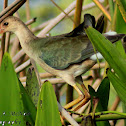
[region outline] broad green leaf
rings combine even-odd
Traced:
[[[110,92],[110,82],[109,82],[109,79],[107,77],[103,79],[103,81],[101,83],[97,91],[97,94],[100,99],[100,102],[101,102],[102,107],[104,110],[102,110],[102,111],[107,111],[107,108],[108,108],[108,101],[109,101],[109,92]],[[101,111],[101,110],[100,111]]]
[[[89,84],[88,86],[89,92],[91,96],[93,96],[97,97],[97,92],[95,92],[95,91]]]
[[[121,13],[120,13],[119,8],[117,8],[117,12],[116,12],[116,19],[115,20],[116,20],[116,26],[115,26],[116,28],[115,28],[117,33],[120,33],[121,32],[121,33],[126,33],[126,25]],[[126,0],[121,0],[122,3],[125,10],[126,10]],[[119,47],[119,45],[121,45],[122,43],[119,43],[119,44],[117,43],[118,45],[117,46],[120,49],[120,51],[124,52],[124,49],[123,50],[121,46]],[[126,112],[126,104],[125,103],[123,103],[123,112]],[[124,57],[124,58],[126,57],[126,54],[125,53],[122,53]],[[126,119],[124,121],[125,124],[124,125],[126,125]],[[125,43],[123,43],[124,45]],[[121,47],[121,48],[120,47]],[[126,49],[125,50],[126,50]]]
[[[108,70],[107,74],[109,79],[112,83],[112,84],[120,98],[125,104],[126,102],[126,83],[122,82],[116,75],[109,70]]]
[[[107,111],[109,98],[110,84],[109,80],[106,76],[106,78],[104,78],[99,87],[97,91],[97,96],[98,94],[99,101],[98,105],[96,109],[96,112],[105,111]],[[96,122],[97,126],[110,126],[109,122],[107,121],[100,121]]]
[[[126,58],[126,56],[124,48],[121,41],[119,41],[115,43],[117,49],[120,53],[125,60]]]
[[[57,102],[54,90],[51,84],[51,83],[46,81],[42,86],[41,91],[39,98],[37,110],[37,113],[35,126],[60,126],[62,125],[60,120],[60,116],[59,114]]]
[[[99,87],[96,93],[95,90],[92,89],[92,87],[89,87],[89,90],[91,97],[92,108],[94,106],[93,103],[93,102],[97,97],[98,101],[99,99],[98,104],[96,108],[95,112],[106,111],[108,106],[109,96],[110,87],[110,83],[107,77],[105,78],[104,78]],[[100,121],[96,122],[97,126],[110,126],[109,122],[107,121]],[[95,98],[94,100],[92,99]]]
[[[11,60],[9,54],[6,53],[3,58],[1,67],[0,72],[0,122],[1,120],[3,124],[4,122],[2,121],[6,121],[4,125],[11,125],[17,126],[15,125],[25,126],[26,123],[24,119],[25,115],[23,114],[25,113],[22,100],[22,97],[17,77]]]
[[[117,8],[116,17],[116,32],[121,33],[126,33],[126,29],[125,31],[126,27],[125,22],[123,18],[121,13],[120,12],[119,8]],[[120,1],[122,4],[125,10],[126,10],[126,1],[124,0],[120,0]]]
[[[36,75],[35,71],[33,67],[32,67],[30,68],[29,68],[26,77],[27,75],[26,84],[26,88],[25,88],[32,101],[35,105],[37,107],[38,100],[40,91],[38,80],[36,76]]]
[[[28,125],[29,124],[32,126],[36,125],[35,124],[36,112],[37,111],[35,106],[31,99],[27,93],[25,89],[19,80],[20,91],[21,90],[22,99],[24,107],[24,110],[26,114],[25,119]]]
[[[108,40],[101,34],[96,30],[94,28],[90,27],[86,28],[85,30],[89,38],[92,43],[96,48],[103,56],[109,64],[114,70],[118,75],[122,81],[123,80],[125,83],[126,73],[126,62],[122,55],[120,53],[115,46],[113,46],[111,42]]]
[[[117,6],[115,9],[115,31],[118,33],[126,33],[126,29],[125,31],[126,28],[126,25],[121,13],[120,12],[119,8]],[[122,42],[120,41],[116,43],[117,50],[118,48],[120,52],[125,59],[126,57],[126,55],[124,49],[122,45]],[[125,9],[126,11],[126,1],[124,0],[119,1],[122,2],[123,6]]]

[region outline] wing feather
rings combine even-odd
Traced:
[[[42,53],[43,54],[39,57],[43,59],[45,63],[52,67],[56,69],[64,69],[68,67],[69,65],[81,62],[86,59],[90,57],[93,53],[94,55],[93,47],[88,45],[92,45],[91,44],[86,35],[82,36],[81,34],[81,36],[71,37],[65,37],[57,38],[59,37],[52,39],[54,38],[49,39],[49,40],[41,49]],[[89,48],[90,47],[92,48]]]

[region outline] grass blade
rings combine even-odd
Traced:
[[[57,102],[54,90],[51,83],[46,81],[42,86],[41,91],[39,98],[38,105],[36,120],[35,126],[60,126],[62,125],[60,121],[60,118],[58,109]]]
[[[119,96],[121,100],[125,103],[126,103],[126,84],[119,79],[116,75],[109,70],[108,69],[107,74],[109,79],[112,83],[112,84]]]

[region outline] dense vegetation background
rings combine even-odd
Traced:
[[[64,124],[68,125],[69,123],[74,122],[72,119],[68,121],[69,115],[64,118],[62,116],[60,123],[60,116],[59,118],[58,108],[56,98],[60,103],[63,107],[67,103],[78,97],[77,93],[61,79],[50,74],[46,72],[37,64],[32,61],[30,61],[28,56],[24,54],[22,50],[18,40],[15,35],[6,34],[6,37],[0,36],[1,43],[0,50],[0,59],[3,59],[0,72],[0,121],[7,123],[11,122],[12,124],[13,120],[16,126],[16,121],[22,125],[51,126],[59,125]],[[92,97],[90,102],[80,108],[78,111],[66,110],[72,113],[72,117],[76,120],[78,124],[86,125],[109,126],[120,126],[126,125],[124,120],[126,117],[125,110],[126,94],[125,77],[126,73],[125,62],[125,42],[123,45],[121,41],[114,45],[110,45],[103,37],[103,36],[92,29],[87,29],[86,32],[94,45],[98,51],[102,53],[105,59],[96,64],[93,68],[84,75],[83,76],[85,86],[86,84],[87,89],[90,84],[93,88],[89,87],[89,91]],[[63,13],[60,9],[64,10],[75,1],[71,0],[55,0],[56,6],[49,0],[27,0],[27,2],[13,15],[19,17],[22,21],[27,22],[28,27],[37,35],[42,31],[41,37],[43,37],[47,34],[52,36],[61,34],[69,32],[75,27],[73,21],[77,12],[70,13],[70,16],[62,19],[56,17],[62,13]],[[96,20],[102,15],[105,15],[105,25],[104,32],[112,31],[116,31],[118,33],[126,33],[126,26],[125,22],[126,16],[125,12],[126,2],[122,0],[115,0],[117,1],[109,0],[101,1],[100,0],[101,4],[96,4],[97,0],[83,0],[83,9],[79,10],[81,14],[80,21],[79,23],[83,22],[84,14],[89,13],[95,16]],[[4,3],[8,1],[8,5],[11,5],[14,0],[2,0],[0,7],[0,13],[3,9]],[[52,22],[50,22],[56,19],[58,21],[55,26],[51,26]],[[77,0],[71,11],[73,11],[77,5],[77,3],[82,2]],[[50,25],[50,29],[44,32],[44,30]],[[96,46],[99,44],[97,42],[101,42],[100,48]],[[106,68],[109,68],[107,75],[106,74]],[[45,82],[45,80],[49,80],[51,83]],[[103,50],[104,42],[106,46]],[[36,20],[30,20],[36,17]],[[96,102],[93,105],[93,99]],[[56,90],[54,95],[53,89]],[[32,23],[28,23],[29,19]],[[7,52],[4,57],[2,55]],[[49,99],[47,98],[47,94],[49,95]],[[53,114],[48,116],[50,112]],[[105,75],[106,76],[108,77],[104,79]],[[41,78],[41,84],[39,83]],[[43,113],[43,109],[46,110]],[[44,123],[42,122],[50,122],[48,123]],[[57,7],[58,5],[61,9]],[[33,65],[31,68],[31,63]],[[53,83],[53,88],[51,85]],[[33,70],[33,66],[35,67]],[[107,65],[106,60],[108,63]]]

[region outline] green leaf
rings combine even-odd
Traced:
[[[119,41],[115,43],[117,49],[120,53],[125,60],[126,58],[126,54],[123,46],[121,41]],[[125,42],[124,43],[125,45]]]
[[[91,96],[93,96],[97,97],[97,92],[95,92],[95,91],[89,84],[88,86],[89,92]]]
[[[100,102],[102,106],[103,110],[99,110],[102,111],[107,111],[109,98],[110,87],[110,83],[108,78],[106,78],[108,77],[104,78],[99,87],[97,91],[97,94],[100,100]]]
[[[126,83],[122,82],[116,75],[109,70],[108,69],[107,74],[109,79],[112,83],[112,84],[120,98],[125,104],[126,102]]]
[[[91,96],[92,98],[92,96],[99,99],[99,103],[97,104],[100,104],[101,108],[100,108],[100,111],[106,111],[107,110],[109,97],[110,85],[109,79],[107,77],[103,79],[96,93],[95,91],[91,86],[87,87],[89,88],[89,93],[90,91]],[[99,109],[98,106],[97,108],[98,110]],[[99,110],[97,111],[98,113]]]
[[[125,22],[119,10],[119,8],[117,8],[116,19],[116,31],[119,33],[126,33],[126,29],[125,31],[126,27]],[[122,3],[124,8],[125,8],[126,11],[126,1],[125,0],[121,0]]]
[[[38,80],[36,76],[36,75],[35,71],[33,67],[32,67],[30,68],[29,68],[26,77],[27,75],[26,84],[26,88],[25,88],[32,101],[35,105],[37,107],[38,100],[40,91]]]
[[[59,114],[57,102],[54,90],[51,83],[46,81],[42,86],[40,95],[39,97],[37,113],[35,126],[60,126],[62,125],[60,120],[60,116]]]
[[[20,93],[20,89],[17,77],[11,60],[9,54],[6,53],[3,58],[1,67],[0,72],[0,121],[6,121],[5,123],[7,123],[4,125],[11,125],[9,124],[16,125],[25,126],[26,123],[24,119],[25,115],[23,114],[25,113],[22,101],[22,95]],[[3,123],[5,122],[1,122]],[[13,123],[15,124],[12,124]]]
[[[106,78],[104,78],[99,87],[97,91],[97,95],[99,99],[98,105],[96,109],[96,112],[105,111],[107,111],[109,98],[110,84],[109,80],[106,76]],[[109,122],[107,121],[99,121],[95,124],[97,124],[97,126],[110,126]]]
[[[125,83],[126,71],[125,73],[126,69],[126,62],[122,55],[120,53],[115,46],[113,46],[111,42],[108,40],[101,34],[96,30],[94,29],[95,28],[89,27],[85,29],[86,33],[87,34],[89,38],[92,43],[96,48],[103,56],[109,64],[114,70],[116,72],[122,81],[123,80]]]
[[[116,31],[119,33],[126,33],[126,29],[125,31],[126,27],[125,22],[123,18],[124,16],[126,19],[126,1],[124,0],[117,0],[116,2],[118,5],[116,16]],[[123,27],[122,28],[122,26],[123,26]]]
[[[92,109],[93,107],[93,102],[94,102],[97,97],[98,101],[98,104],[96,108],[95,112],[106,111],[108,106],[109,97],[110,85],[109,79],[107,78],[108,77],[104,78],[99,87],[96,93],[90,86],[89,88],[89,92],[91,96],[91,97]],[[110,126],[109,122],[107,121],[100,121],[96,122],[97,126]],[[93,99],[94,97],[95,99]]]
[[[36,112],[37,111],[35,106],[31,99],[27,93],[25,89],[21,83],[19,79],[19,84],[21,92],[23,104],[24,106],[24,110],[26,114],[25,119],[28,125],[29,124],[32,126],[36,125],[35,124]]]
[[[115,11],[115,31],[118,33],[125,33],[126,35],[126,29],[125,31],[126,27],[125,22],[123,18],[121,13],[120,12],[119,8],[117,6],[117,9]],[[125,59],[126,57],[126,55],[124,49],[122,45],[122,42],[120,41],[116,43],[116,46],[117,48],[120,52]],[[123,4],[123,6],[125,9],[126,11],[126,1],[124,0],[119,1]],[[123,44],[125,44],[124,42]]]

